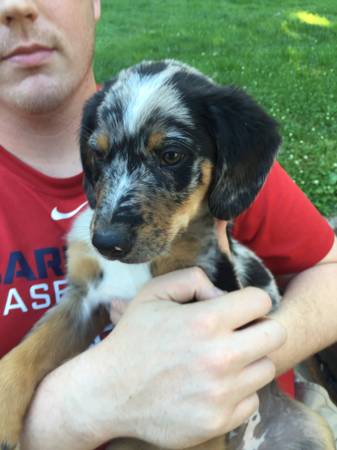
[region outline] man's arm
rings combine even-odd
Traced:
[[[153,279],[130,305],[112,333],[101,343],[66,363],[47,376],[38,389],[28,414],[21,444],[21,450],[65,450],[90,450],[112,438],[126,436],[142,439],[157,445],[172,448],[190,447],[234,429],[254,412],[258,404],[256,391],[273,379],[276,370],[267,355],[285,342],[284,329],[274,320],[261,321],[241,330],[242,326],[262,317],[270,310],[271,301],[262,290],[250,288],[224,295],[215,288],[200,269],[188,269]],[[192,298],[206,301],[181,305]]]
[[[313,267],[291,277],[285,289],[280,309],[272,315],[286,328],[288,337],[286,342],[279,350],[272,354],[272,358],[276,365],[277,373],[281,374],[309,356],[337,341],[337,325],[336,321],[337,313],[337,239],[335,238],[333,246],[325,258]]]

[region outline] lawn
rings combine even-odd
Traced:
[[[102,19],[98,26],[95,68],[98,81],[106,80],[120,69],[145,59],[175,58],[193,65],[220,83],[237,85],[244,88],[260,102],[280,123],[284,142],[278,158],[288,172],[324,214],[337,213],[337,158],[336,154],[337,118],[337,17],[336,0],[293,1],[257,0],[253,2],[244,0],[102,0]]]

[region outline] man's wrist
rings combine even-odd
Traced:
[[[47,450],[69,448],[70,445],[73,450],[89,450],[97,447],[118,435],[118,430],[113,425],[118,422],[113,419],[114,403],[113,392],[107,392],[107,386],[104,376],[106,372],[102,366],[102,360],[108,365],[112,362],[102,359],[106,350],[101,347],[101,343],[62,365],[47,376],[40,385],[37,391],[28,414],[22,439],[22,449],[26,450],[43,448]],[[105,404],[109,404],[109,410],[104,414]],[[109,384],[113,387],[113,380],[109,380]],[[114,377],[109,372],[110,378]]]
[[[121,390],[117,385],[118,379],[115,375],[114,364],[115,366],[113,352],[106,342],[102,342],[96,346],[89,349],[73,360],[70,361],[62,368],[65,372],[62,378],[67,377],[67,386],[65,391],[66,399],[65,413],[68,425],[65,422],[65,428],[69,427],[69,432],[79,437],[85,448],[95,448],[112,439],[120,436],[120,426],[117,417],[117,413],[119,401],[118,394]]]

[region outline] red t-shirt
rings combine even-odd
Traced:
[[[65,237],[73,218],[84,206],[86,201],[82,188],[82,175],[64,179],[58,179],[46,176],[31,168],[0,147],[0,172],[1,194],[0,232],[1,238],[0,281],[0,357],[15,346],[47,309],[58,301],[65,287],[64,253]],[[295,273],[310,267],[322,259],[328,252],[332,245],[334,234],[326,222],[280,166],[276,163],[257,198],[247,211],[240,215],[235,222],[233,231],[235,238],[255,251],[275,274]],[[288,375],[285,380],[287,393],[293,393],[293,378]]]
[[[16,345],[48,308],[58,302],[65,287],[65,236],[71,224],[71,218],[66,219],[62,214],[71,213],[86,202],[82,187],[82,175],[64,179],[58,179],[46,176],[29,167],[11,154],[0,148],[0,190],[1,194],[0,215],[1,256],[0,263],[0,357]]]

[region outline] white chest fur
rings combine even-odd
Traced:
[[[112,300],[120,300],[124,302],[130,302],[136,295],[145,283],[151,279],[150,269],[148,264],[138,264],[130,265],[121,263],[117,261],[104,261],[103,276],[99,282],[89,282],[87,294],[83,300],[83,314],[86,316],[91,314],[93,310],[97,308],[98,305],[105,304],[109,310]]]

